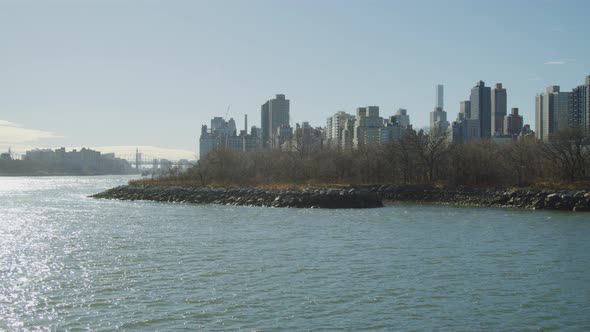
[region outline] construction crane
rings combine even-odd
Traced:
[[[226,111],[224,119],[226,119],[227,121],[229,113],[231,106],[231,104],[229,104]]]

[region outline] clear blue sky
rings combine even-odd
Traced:
[[[392,115],[398,107],[407,108],[413,124],[419,128],[428,124],[428,113],[433,109],[435,84],[445,84],[445,109],[454,120],[461,100],[468,99],[470,88],[480,79],[490,85],[501,81],[508,90],[508,107],[520,107],[526,122],[534,126],[534,96],[552,83],[568,90],[581,83],[590,72],[590,45],[588,41],[590,1],[286,1],[7,1],[0,1],[0,148],[9,144],[39,147],[145,145],[196,151],[201,124],[208,124],[212,116],[225,116],[227,107],[231,104],[229,113],[242,128],[243,114],[249,114],[249,125],[260,125],[260,104],[278,93],[284,93],[291,101],[291,114],[294,122],[309,121],[313,126],[325,125],[326,117],[339,110],[353,111],[357,106],[378,105],[383,116]],[[37,141],[24,142],[22,137],[6,138],[8,128],[41,133]]]

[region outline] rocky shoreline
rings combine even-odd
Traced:
[[[222,188],[212,188],[204,187],[200,188],[184,187],[149,186],[138,186],[124,185],[90,196],[94,198],[100,198],[126,200],[147,200],[163,202],[171,202],[252,206],[304,208],[326,208],[330,209],[341,208],[371,208],[384,207],[380,196],[365,189],[317,189],[295,190],[268,190],[237,188],[226,189]]]
[[[521,208],[539,210],[552,210],[586,212],[590,211],[590,190],[577,191],[546,189],[484,189],[460,187],[456,188],[436,188],[431,186],[419,185],[393,186],[381,185],[364,187],[369,191],[377,194],[386,201],[413,202],[422,203],[426,202],[438,204],[462,206],[498,207]]]
[[[140,186],[124,185],[90,196],[96,198],[127,200],[147,200],[163,202],[171,202],[249,206],[305,208],[372,208],[383,207],[383,202],[403,202],[426,203],[459,206],[486,207],[500,207],[570,211],[590,211],[590,190],[574,191],[544,189],[540,190],[526,189],[484,189],[460,187],[456,188],[437,188],[427,185],[378,185],[341,189],[268,190],[241,188],[207,188],[152,186]]]

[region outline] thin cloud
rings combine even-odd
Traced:
[[[17,144],[29,142],[33,142],[45,139],[60,137],[54,134],[56,133],[40,130],[23,128],[17,124],[4,120],[0,120],[0,144]]]
[[[563,65],[568,63],[568,61],[564,60],[558,60],[554,61],[548,61],[543,64],[545,65]]]
[[[18,125],[14,123],[4,120],[0,120],[0,126],[19,127],[18,126]]]

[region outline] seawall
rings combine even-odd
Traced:
[[[172,202],[250,206],[305,208],[373,208],[382,207],[384,202],[404,202],[427,203],[456,206],[521,208],[539,210],[590,211],[590,190],[574,191],[546,189],[483,189],[463,187],[453,188],[438,188],[428,185],[376,185],[342,189],[267,190],[244,188],[225,188],[156,186],[140,186],[124,185],[90,196],[95,198],[129,200],[146,200],[162,202]]]
[[[425,202],[448,205],[463,206],[503,207],[533,209],[538,210],[584,211],[590,211],[590,190],[584,190],[576,191],[548,189],[484,189],[460,187],[456,188],[437,188],[426,185],[409,185],[405,186],[385,185],[367,186],[363,188],[379,195],[384,201],[415,202],[421,203]]]
[[[174,202],[247,206],[283,207],[300,208],[372,208],[383,207],[382,199],[376,194],[364,189],[316,189],[294,190],[268,190],[237,188],[230,189],[216,188],[169,187],[165,186],[138,186],[124,185],[90,196],[96,198],[127,200],[146,200],[164,202]]]

